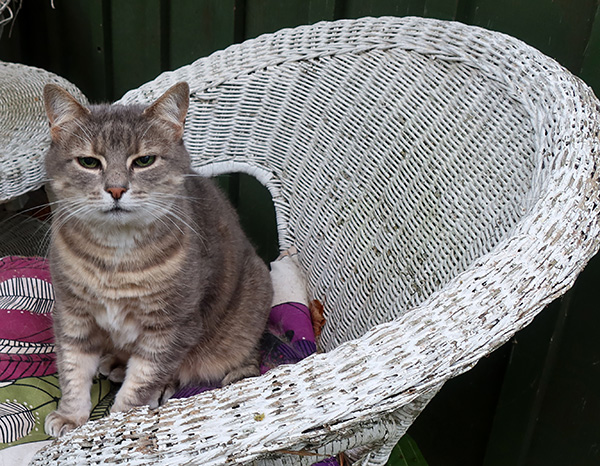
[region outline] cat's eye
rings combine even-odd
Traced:
[[[83,167],[87,169],[96,169],[100,167],[101,163],[99,159],[92,157],[80,157],[77,159],[79,164]]]
[[[133,165],[140,168],[148,167],[154,163],[156,159],[156,156],[152,155],[146,155],[137,158],[133,161]]]

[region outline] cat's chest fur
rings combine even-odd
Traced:
[[[64,228],[54,236],[53,246],[62,269],[69,278],[69,283],[74,293],[82,296],[91,295],[99,301],[111,304],[104,307],[124,306],[115,304],[120,300],[143,299],[169,287],[185,266],[187,238],[176,235],[164,235],[159,239],[140,236],[107,234],[111,241],[99,240],[100,235],[71,228]]]
[[[118,348],[123,348],[135,342],[138,338],[141,332],[140,324],[131,316],[124,304],[114,301],[101,301],[101,305],[95,313],[94,316],[97,325],[106,331],[110,335],[114,345]]]
[[[157,325],[165,315],[165,303],[177,300],[172,295],[176,290],[186,262],[186,239],[175,235],[163,235],[161,240],[123,234],[106,235],[107,239],[99,240],[97,234],[66,228],[55,235],[53,244],[55,254],[72,295],[77,296],[98,326],[109,335],[115,347],[124,348],[135,343],[143,334],[144,327]]]

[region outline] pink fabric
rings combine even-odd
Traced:
[[[47,262],[40,258],[7,257],[0,260],[0,381],[7,381],[29,377],[50,375],[56,373],[51,312],[53,301],[53,294]]]

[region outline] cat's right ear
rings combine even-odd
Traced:
[[[188,110],[190,89],[186,82],[179,82],[170,88],[151,105],[144,110],[143,114],[151,118],[164,124],[170,131],[175,139],[181,139],[183,134],[186,116]]]
[[[80,104],[71,94],[61,87],[55,84],[47,84],[44,88],[43,96],[46,113],[50,123],[51,135],[53,141],[59,137],[61,129],[65,123],[78,119],[89,113],[89,109]]]

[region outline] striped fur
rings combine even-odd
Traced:
[[[89,415],[91,380],[98,370],[116,381],[124,381],[111,411],[122,411],[138,405],[157,405],[181,385],[199,382],[231,383],[243,377],[258,374],[257,346],[265,325],[272,298],[270,275],[243,233],[234,210],[210,180],[194,176],[182,137],[189,92],[187,84],[177,84],[148,108],[108,106],[81,107],[66,91],[50,84],[45,91],[45,103],[51,125],[52,145],[46,157],[46,167],[56,204],[52,228],[50,265],[56,298],[54,320],[60,381],[63,396],[57,410],[46,418],[46,432],[57,437],[86,421]]]

